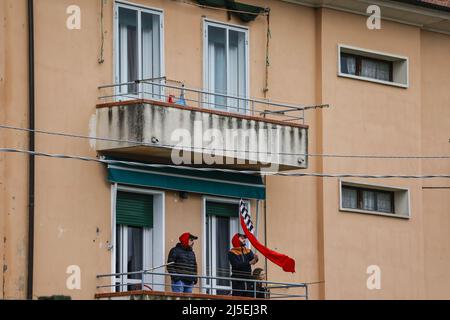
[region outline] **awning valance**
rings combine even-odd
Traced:
[[[203,194],[248,199],[265,199],[265,188],[261,176],[239,173],[232,173],[217,171],[205,171],[191,170],[182,168],[166,167],[161,168],[124,165],[120,164],[108,164],[108,179],[110,182],[129,185],[149,187]]]

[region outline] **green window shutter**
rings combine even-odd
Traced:
[[[116,224],[133,226],[136,227],[144,227],[153,228],[153,195],[140,194],[120,191],[117,193],[116,210]]]
[[[227,203],[211,202],[207,201],[206,204],[206,215],[209,216],[235,217],[239,217],[239,206],[236,202],[236,204],[232,203]]]

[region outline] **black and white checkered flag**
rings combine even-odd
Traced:
[[[246,206],[244,201],[241,198],[239,206],[241,216],[243,217],[244,221],[249,232],[251,232],[253,235],[254,229],[254,228],[253,224],[251,220],[251,217]]]

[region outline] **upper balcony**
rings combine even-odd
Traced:
[[[211,165],[253,170],[268,167],[279,170],[308,168],[308,126],[304,124],[304,111],[317,106],[307,107],[217,93],[187,87],[182,83],[158,78],[99,87],[100,95],[96,113],[97,137],[96,149],[101,154],[138,160],[185,165]]]

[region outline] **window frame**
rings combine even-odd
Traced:
[[[206,231],[206,220],[210,218],[206,215],[206,203],[208,202],[231,203],[239,205],[240,199],[233,198],[229,198],[210,196],[203,196],[202,203],[202,232],[203,236],[202,245],[202,276],[209,276],[207,272],[207,259],[206,250],[207,246]],[[232,291],[231,283],[229,287],[225,286],[216,286],[216,280],[212,278],[210,284],[207,284],[207,279],[203,278],[202,281],[202,292],[206,294],[208,293],[207,290],[210,290],[209,294],[215,295],[217,290],[227,290]],[[247,199],[248,200],[244,200],[247,206],[248,211],[251,215],[251,201]],[[237,223],[237,229],[239,232],[240,221],[238,218]],[[231,223],[230,226],[230,242],[232,237],[231,232]],[[211,270],[216,270],[212,266]],[[251,248],[250,243],[248,248]],[[213,276],[212,272],[210,276]],[[230,270],[231,272],[231,265]],[[229,222],[232,223],[232,221]],[[231,249],[231,243],[230,246]]]
[[[160,20],[160,39],[159,43],[160,59],[160,71],[161,77],[165,75],[165,70],[164,31],[165,27],[164,22],[164,10],[162,9],[155,8],[129,2],[115,1],[113,7],[113,19],[114,26],[113,47],[114,57],[113,62],[113,83],[117,84],[121,83],[120,76],[120,43],[119,39],[120,35],[119,24],[119,9],[122,8],[133,10],[138,13],[137,30],[138,28],[138,75],[141,80],[142,78],[142,67],[143,63],[142,52],[141,16],[141,13],[146,13],[156,15],[158,15]],[[120,86],[115,87],[114,93],[117,101],[137,99],[144,96],[142,88],[143,84],[138,84],[138,94],[124,94],[121,90]],[[164,88],[161,88],[161,98],[164,98]]]
[[[108,249],[111,253],[111,273],[114,274],[117,272],[116,267],[116,243],[117,239],[116,228],[116,204],[118,191],[147,194],[154,196],[153,207],[153,222],[154,222],[151,235],[152,239],[151,244],[152,246],[151,251],[152,257],[148,260],[156,266],[160,266],[166,264],[165,247],[165,192],[160,190],[143,188],[113,183],[111,185],[111,239],[108,245]],[[152,287],[154,291],[165,291],[165,277],[162,275],[155,275],[147,274],[145,277],[145,282],[153,284]],[[111,277],[111,283],[112,291],[116,292],[116,277]],[[155,272],[161,272],[158,268]],[[142,250],[146,250],[144,246]]]
[[[343,213],[349,212],[352,213],[358,213],[405,219],[411,219],[412,215],[411,213],[410,194],[409,188],[372,184],[368,184],[344,180],[339,180],[339,211]],[[389,213],[388,212],[363,209],[361,205],[362,201],[361,196],[363,191],[369,191],[377,193],[390,193],[392,197],[391,202],[393,212]],[[351,208],[343,207],[343,190],[344,188],[361,190],[357,194],[357,208]]]
[[[245,70],[246,74],[245,79],[245,87],[246,93],[245,98],[250,98],[250,31],[248,27],[239,25],[226,23],[219,21],[206,18],[202,18],[202,22],[203,36],[202,34],[203,44],[203,87],[205,91],[213,93],[215,91],[209,89],[209,62],[208,55],[209,57],[208,44],[208,27],[211,26],[225,29],[227,34],[226,38],[228,39],[230,30],[240,32],[244,32],[245,36],[245,61],[246,65]],[[231,111],[227,103],[226,110],[217,109],[223,111],[231,113],[250,114],[251,110],[248,101],[245,104],[245,112],[241,112],[232,108]],[[208,109],[215,109],[217,108],[211,106],[211,98],[215,96],[205,94],[203,98],[203,106]],[[229,54],[227,53],[227,96],[230,87],[230,83],[228,75],[230,75],[228,59]],[[227,52],[229,48],[227,39]]]
[[[407,89],[409,88],[409,58],[405,56],[398,55],[389,53],[366,49],[361,48],[342,44],[338,44],[337,57],[337,63],[338,77],[348,78],[366,81],[391,86]],[[342,72],[341,67],[341,62],[342,54],[352,55],[360,57],[365,59],[377,61],[390,62],[392,66],[391,69],[391,77],[392,81],[387,81],[363,76],[359,75],[354,75]],[[404,76],[405,80],[404,82],[395,81],[395,70],[396,68],[395,63],[397,62],[405,64],[405,72]]]

